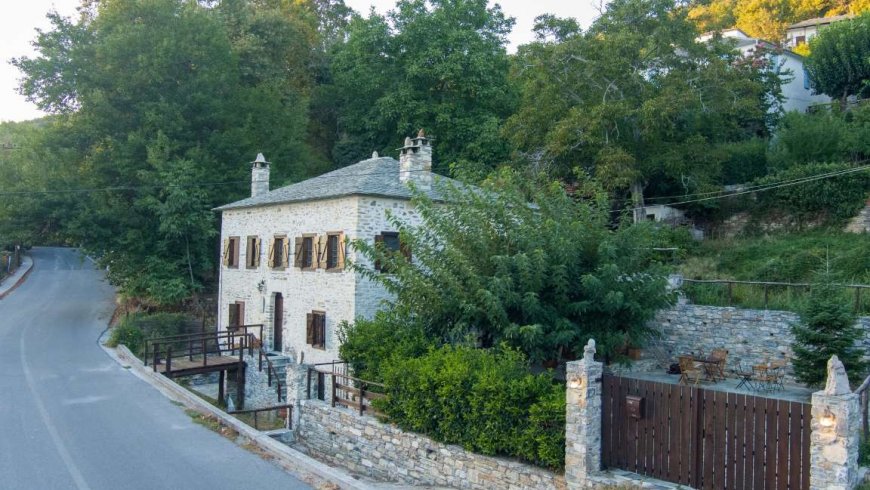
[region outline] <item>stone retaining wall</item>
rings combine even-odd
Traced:
[[[748,366],[778,359],[791,359],[793,355],[791,325],[800,322],[799,316],[793,312],[693,305],[678,305],[671,309],[659,311],[651,325],[662,333],[660,344],[672,358],[680,354],[700,351],[707,353],[716,348],[725,348],[729,350],[728,367],[736,367],[741,364]],[[861,317],[858,321],[866,333],[858,345],[870,355],[870,317]],[[791,364],[787,369],[787,379],[792,380]]]
[[[382,423],[371,417],[362,417],[346,409],[331,406],[319,400],[305,400],[300,402],[299,419],[296,429],[297,442],[300,449],[317,458],[378,480],[393,481],[411,485],[444,485],[462,489],[521,489],[525,488],[544,489],[566,489],[564,477],[544,469],[510,460],[473,454],[457,446],[448,446],[416,434],[403,432],[396,427]]]

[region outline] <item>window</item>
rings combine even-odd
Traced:
[[[240,301],[238,301],[229,304],[228,324],[227,325],[228,329],[232,329],[244,325],[245,317],[244,310],[245,312],[244,302]]]
[[[260,263],[260,239],[255,236],[250,236],[247,238],[246,261],[246,268],[253,269],[259,267]]]
[[[375,247],[382,247],[387,252],[400,252],[409,262],[411,259],[411,251],[409,246],[401,241],[400,236],[398,232],[383,232],[379,235],[375,236]],[[375,264],[375,269],[381,272],[389,273],[387,265],[376,259]]]
[[[285,269],[288,265],[288,239],[284,236],[277,236],[273,238],[269,251],[269,267],[275,269]]]
[[[239,264],[239,237],[230,237],[225,241],[223,259],[224,265],[229,268],[237,268]]]
[[[344,267],[344,237],[342,232],[331,232],[326,235],[326,239],[324,249],[324,257],[321,261],[325,261],[325,269],[329,272],[341,271]]]
[[[314,270],[317,268],[316,251],[316,242],[317,236],[314,234],[305,234],[301,237],[296,237],[294,266],[302,269],[303,270]]]
[[[307,343],[315,348],[321,349],[325,349],[326,328],[325,325],[325,312],[313,311],[307,314],[306,335]]]
[[[804,36],[796,36],[795,39],[795,46],[800,45],[806,43],[806,37]]]

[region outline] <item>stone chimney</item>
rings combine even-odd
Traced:
[[[270,190],[270,162],[267,161],[262,153],[258,153],[256,160],[252,162],[251,198],[268,193]]]
[[[399,149],[400,153],[399,163],[400,162],[399,180],[403,183],[412,182],[419,188],[425,190],[431,189],[432,179],[432,147],[429,140],[425,135],[424,131],[421,128],[416,138],[406,138],[403,147]]]

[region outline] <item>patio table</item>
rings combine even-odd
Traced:
[[[693,357],[693,360],[698,363],[702,366],[705,373],[705,378],[706,380],[715,382],[719,380],[718,372],[721,359],[717,359],[712,357]]]

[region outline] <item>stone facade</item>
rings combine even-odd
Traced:
[[[301,358],[307,363],[329,362],[338,358],[338,326],[343,320],[352,321],[358,316],[371,317],[387,294],[380,286],[347,268],[339,272],[329,272],[320,268],[308,271],[294,266],[295,249],[291,246],[288,267],[279,269],[268,268],[268,244],[276,236],[289,238],[291,244],[295,238],[306,234],[322,235],[332,232],[343,232],[347,242],[358,238],[371,242],[378,233],[396,230],[388,220],[388,212],[413,225],[420,222],[407,200],[360,196],[350,196],[337,199],[228,210],[223,212],[221,238],[240,237],[239,267],[221,266],[219,325],[224,329],[229,317],[229,304],[240,301],[244,303],[244,324],[264,324],[264,343],[272,350]],[[306,343],[306,315],[315,310],[326,312],[326,349],[315,348]],[[283,297],[282,346],[273,345],[274,311],[277,293]],[[262,241],[258,268],[248,267],[248,236],[258,236]],[[362,258],[349,249],[345,260],[363,262]]]
[[[651,323],[652,327],[662,333],[659,343],[671,357],[681,354],[701,351],[707,353],[716,348],[725,348],[729,350],[728,366],[733,367],[740,365],[749,366],[772,360],[793,358],[791,326],[801,320],[796,313],[783,311],[742,309],[731,307],[702,306],[684,304],[659,312]],[[870,358],[870,317],[862,317],[858,320],[865,333],[859,344]],[[793,380],[790,363],[787,368],[787,379]]]
[[[565,459],[566,481],[569,489],[581,489],[589,486],[589,477],[601,470],[601,422],[602,399],[601,380],[603,372],[603,363],[594,361],[595,347],[595,340],[589,340],[582,360],[568,363],[566,367],[567,382],[566,403],[566,455]]]
[[[296,430],[297,443],[301,449],[320,460],[347,468],[355,472],[378,480],[399,482],[409,485],[437,485],[465,489],[566,489],[564,477],[544,469],[510,460],[473,454],[457,446],[445,445],[416,434],[404,432],[394,426],[382,423],[371,417],[362,417],[347,409],[337,408],[318,400],[306,400],[301,403],[300,416]]]

